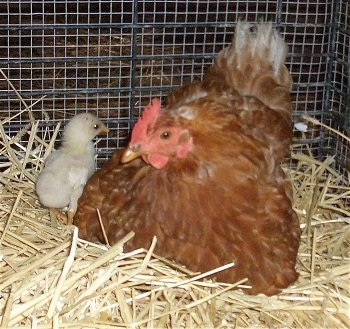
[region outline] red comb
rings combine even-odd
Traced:
[[[143,140],[147,136],[147,132],[148,128],[153,126],[156,121],[161,109],[161,103],[159,99],[155,98],[150,101],[150,102],[144,109],[142,115],[138,120],[135,125],[132,131],[131,139],[130,144],[136,144]]]

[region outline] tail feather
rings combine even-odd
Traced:
[[[258,99],[272,109],[281,112],[292,113],[292,108],[290,98],[290,93],[292,85],[292,81],[291,76],[285,65],[285,60],[287,52],[287,46],[275,28],[269,23],[260,23],[255,27],[246,22],[238,22],[233,40],[231,45],[220,52],[217,57],[216,62],[205,77],[206,83],[210,86],[220,85],[223,89],[236,91],[243,96],[252,96]]]
[[[168,96],[167,103],[170,107],[178,107],[183,104],[215,93],[219,95],[237,92],[241,96],[252,96],[261,101],[273,111],[278,112],[282,119],[287,125],[288,129],[291,122],[292,104],[290,98],[290,93],[292,85],[292,81],[291,76],[285,65],[285,60],[287,52],[287,46],[275,28],[269,23],[260,23],[255,27],[251,24],[247,22],[238,22],[236,28],[234,37],[230,46],[222,50],[218,55],[214,64],[207,72],[202,82],[194,83],[176,89],[173,93]]]
[[[233,49],[231,56],[236,56],[239,62],[245,59],[239,54],[251,53],[252,56],[267,59],[272,65],[275,76],[279,75],[285,61],[287,52],[287,47],[283,40],[276,29],[275,30],[270,22],[266,24],[262,23],[258,24],[255,30],[252,30],[252,25],[249,23],[239,21],[236,26],[235,35],[232,43]]]

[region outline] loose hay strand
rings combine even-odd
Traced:
[[[339,136],[340,136],[349,142],[350,142],[350,138],[346,136],[346,135],[335,129],[327,125],[322,123],[318,120],[309,116],[305,115],[301,117],[303,118],[303,119],[312,123],[316,125],[322,126],[323,127],[335,133]]]
[[[11,310],[13,306],[14,299],[14,295],[13,286],[11,286],[9,292],[8,297],[5,304],[5,307],[3,311],[1,325],[0,323],[0,328],[8,328],[8,324],[9,324]]]
[[[110,245],[105,229],[101,216],[100,211],[101,210],[97,209],[96,210],[98,217],[98,218],[100,225],[100,227],[102,231],[104,240],[106,244],[106,245],[110,246]]]
[[[33,123],[35,120],[35,119],[30,109],[27,104],[16,89],[6,75],[2,69],[0,69],[0,72],[9,85],[15,93],[20,101],[22,102],[25,107],[27,111],[31,122]]]
[[[16,200],[14,204],[11,212],[7,220],[4,228],[2,232],[2,234],[0,238],[0,247],[4,239],[10,224],[10,222],[13,217],[15,211],[19,203],[23,193],[22,192],[21,190],[20,190],[16,198]]]
[[[69,254],[66,260],[59,280],[56,287],[55,286],[55,291],[51,300],[51,302],[47,312],[47,318],[49,319],[53,317],[58,299],[59,298],[64,284],[67,276],[68,272],[73,264],[76,251],[77,248],[78,230],[77,228],[74,228],[73,233],[71,246]]]

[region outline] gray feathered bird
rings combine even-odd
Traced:
[[[51,208],[58,214],[57,210],[63,208],[68,207],[67,214],[67,222],[71,223],[77,208],[77,201],[81,195],[84,187],[88,179],[95,171],[95,151],[92,139],[102,133],[108,132],[108,128],[95,116],[89,113],[81,113],[72,118],[67,125],[63,133],[63,139],[62,146],[57,150],[50,154],[46,160],[45,165],[38,178],[36,184],[36,192],[42,205]]]

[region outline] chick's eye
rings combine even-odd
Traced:
[[[99,129],[99,125],[97,124],[95,124],[94,127],[95,130]]]
[[[171,135],[172,134],[168,131],[165,131],[161,133],[160,138],[163,139],[168,139]]]

